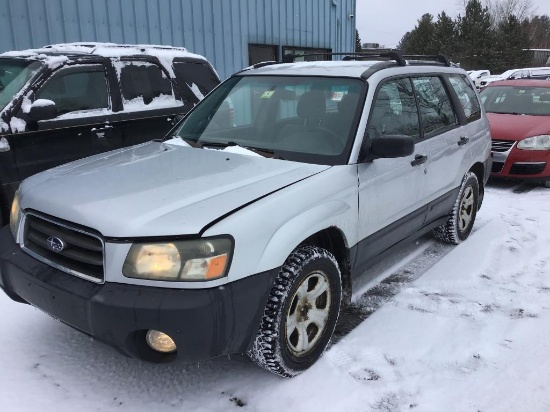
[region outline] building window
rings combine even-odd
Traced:
[[[248,48],[249,56],[249,65],[253,65],[257,63],[269,61],[278,61],[278,46],[274,45],[254,44],[249,44]]]
[[[332,56],[329,54],[333,51],[330,49],[325,49],[309,48],[297,47],[283,46],[283,55],[291,54],[298,55],[304,55],[304,57],[296,57],[295,60],[296,62],[305,61],[315,61],[332,60]]]

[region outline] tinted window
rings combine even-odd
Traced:
[[[442,81],[439,77],[426,77],[412,78],[418,102],[425,136],[429,137],[442,132],[457,124],[457,119]]]
[[[183,94],[185,100],[194,104],[198,102],[214,88],[219,84],[219,80],[208,65],[199,63],[181,62],[174,62],[174,68],[175,76]]]
[[[100,109],[104,109],[109,107],[108,91],[104,69],[94,69],[90,68],[89,70],[75,71],[74,69],[66,70],[47,82],[37,95],[37,99],[48,99],[55,102],[58,110],[59,115],[71,112],[78,111]]]
[[[455,75],[449,76],[449,79],[451,84],[458,97],[466,117],[470,121],[472,121],[480,118],[481,114],[481,108],[476,94],[470,83],[465,76]]]
[[[147,109],[150,104],[156,101],[156,104],[151,106],[157,106],[158,104],[172,106],[176,105],[176,100],[174,96],[170,80],[160,67],[154,64],[147,62],[122,62],[120,69],[120,82],[125,109],[143,107]]]
[[[378,91],[373,103],[368,129],[369,137],[372,138],[382,137],[385,135],[404,135],[419,138],[420,132],[417,108],[411,84],[409,79],[397,79],[383,84]]]

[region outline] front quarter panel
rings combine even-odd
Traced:
[[[357,169],[355,165],[334,166],[334,167],[283,189],[233,214],[207,230],[204,237],[230,233],[235,238],[235,249],[227,281],[234,281],[267,270],[280,267],[292,251],[302,242],[310,236],[324,229],[334,227],[342,231],[348,248],[356,243],[358,210],[357,189]]]

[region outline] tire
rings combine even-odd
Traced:
[[[342,293],[341,278],[338,263],[332,254],[324,249],[312,246],[300,246],[286,260],[274,282],[267,302],[257,335],[247,355],[259,366],[282,377],[292,377],[312,366],[323,353],[333,333],[339,314]],[[314,312],[317,320],[311,320]]]
[[[474,224],[478,208],[479,198],[479,184],[476,175],[469,171],[464,177],[462,183],[458,196],[449,215],[447,222],[433,230],[433,234],[437,239],[447,243],[458,244],[467,239],[470,234]]]
[[[550,188],[550,180],[547,180],[543,182],[543,186],[546,188]]]

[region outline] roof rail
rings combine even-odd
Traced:
[[[234,75],[247,71],[271,65],[277,64],[281,63],[277,61],[266,61],[264,62],[256,63],[256,64],[246,67],[243,69],[234,73]]]
[[[295,54],[287,54],[283,56],[282,63],[293,63],[296,58],[312,56],[344,56],[342,60],[363,60],[379,58],[383,58],[397,61],[399,66],[406,66],[408,60],[418,60],[425,64],[426,64],[430,61],[434,61],[450,67],[451,64],[447,57],[442,54],[432,55],[408,55],[399,50],[392,50],[379,53],[368,52],[334,53],[330,52],[324,53],[302,54],[299,55]]]

